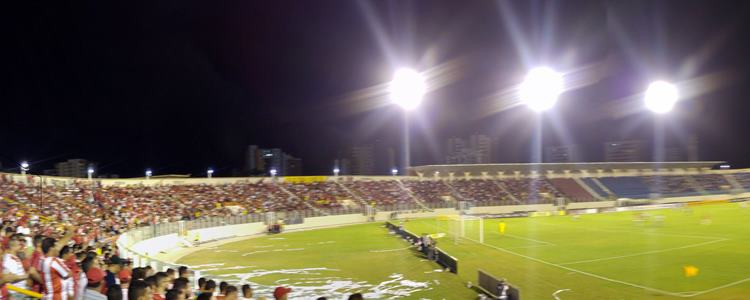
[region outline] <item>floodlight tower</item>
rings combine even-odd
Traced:
[[[654,121],[654,139],[653,160],[654,162],[653,169],[658,170],[662,161],[664,161],[664,128],[661,116],[663,116],[672,110],[679,99],[678,89],[675,85],[665,81],[655,81],[650,83],[645,92],[644,99],[645,107],[653,112],[657,117]]]
[[[422,74],[412,69],[406,68],[402,68],[397,70],[394,74],[393,80],[390,82],[389,89],[390,98],[392,102],[400,106],[404,112],[404,133],[403,150],[404,164],[403,169],[407,170],[410,165],[410,150],[409,127],[409,112],[415,109],[420,105],[427,90],[425,80]]]
[[[556,103],[560,95],[564,90],[564,79],[562,74],[547,67],[539,67],[530,70],[520,86],[519,93],[520,100],[529,108],[537,113],[535,132],[533,138],[532,163],[542,163],[542,121],[541,116],[542,112],[551,109]]]
[[[29,170],[29,163],[25,161],[24,161],[20,163],[20,167],[21,175],[26,175],[26,174]]]
[[[655,81],[650,84],[646,90],[644,99],[645,105],[648,109],[657,114],[664,114],[670,112],[679,99],[678,91],[676,86],[670,83],[663,81]]]

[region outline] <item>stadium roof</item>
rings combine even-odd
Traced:
[[[533,171],[540,173],[547,173],[547,171],[552,171],[556,173],[562,173],[565,171],[580,171],[585,170],[591,172],[595,172],[598,170],[611,170],[615,169],[622,170],[663,169],[711,168],[719,164],[726,163],[723,161],[696,161],[694,162],[591,162],[569,163],[518,163],[496,164],[462,164],[440,165],[430,165],[411,167],[409,169],[409,175],[415,175],[418,173],[429,174],[433,174],[437,171],[445,174],[450,173],[461,174],[468,172],[474,175],[479,175],[483,172],[493,175],[499,172],[512,173],[516,171],[527,174]]]

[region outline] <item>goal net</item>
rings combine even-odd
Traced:
[[[467,239],[475,242],[482,243],[484,242],[484,223],[481,217],[466,215],[448,215],[446,216],[442,216],[438,218],[440,224],[438,226],[440,231],[445,233],[455,243],[459,243],[461,239]]]

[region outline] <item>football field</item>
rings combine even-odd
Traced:
[[[251,239],[202,250],[179,260],[221,279],[235,283],[250,282],[263,290],[279,284],[294,286],[298,296],[326,296],[340,300],[346,293],[363,292],[371,299],[406,298],[411,299],[474,299],[476,293],[465,286],[469,281],[476,283],[477,268],[506,279],[521,290],[522,299],[609,299],[750,299],[750,210],[735,203],[726,204],[648,211],[645,218],[638,212],[630,212],[584,215],[579,217],[565,216],[484,220],[484,244],[479,244],[479,226],[467,224],[465,238],[453,239],[450,234],[438,239],[438,246],[459,260],[459,275],[441,272],[436,265],[419,257],[398,237],[387,233],[382,224],[368,224],[290,233]],[[438,218],[408,220],[403,226],[415,234],[452,233],[456,225]],[[500,234],[497,226],[501,221],[506,225],[505,234]]]

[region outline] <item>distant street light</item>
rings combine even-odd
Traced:
[[[671,111],[678,100],[679,100],[678,91],[675,85],[664,81],[657,81],[650,84],[646,90],[644,99],[645,103],[645,106],[653,112],[659,114],[663,114]]]
[[[394,177],[395,176],[398,174],[398,170],[396,168],[392,168],[394,169],[391,169],[391,173]]]
[[[207,178],[212,178],[212,176],[214,172],[214,170],[210,168],[207,171]]]
[[[520,88],[520,100],[531,109],[537,112],[541,112],[552,108],[556,103],[559,96],[564,91],[564,82],[562,74],[546,67],[541,67],[530,70]]]
[[[340,170],[338,167],[335,167],[333,170],[334,176],[339,176]]]
[[[147,180],[150,179],[153,173],[150,169],[147,169],[145,172],[146,178]]]
[[[275,177],[277,174],[277,170],[274,168],[273,167],[270,171],[270,175],[273,177]]]
[[[92,176],[94,172],[94,171],[93,167],[89,167],[87,171],[88,179],[90,181],[92,180]]]
[[[29,170],[29,166],[28,162],[24,161],[22,163],[21,161],[20,167],[21,173],[22,175],[26,175],[26,174]]]

